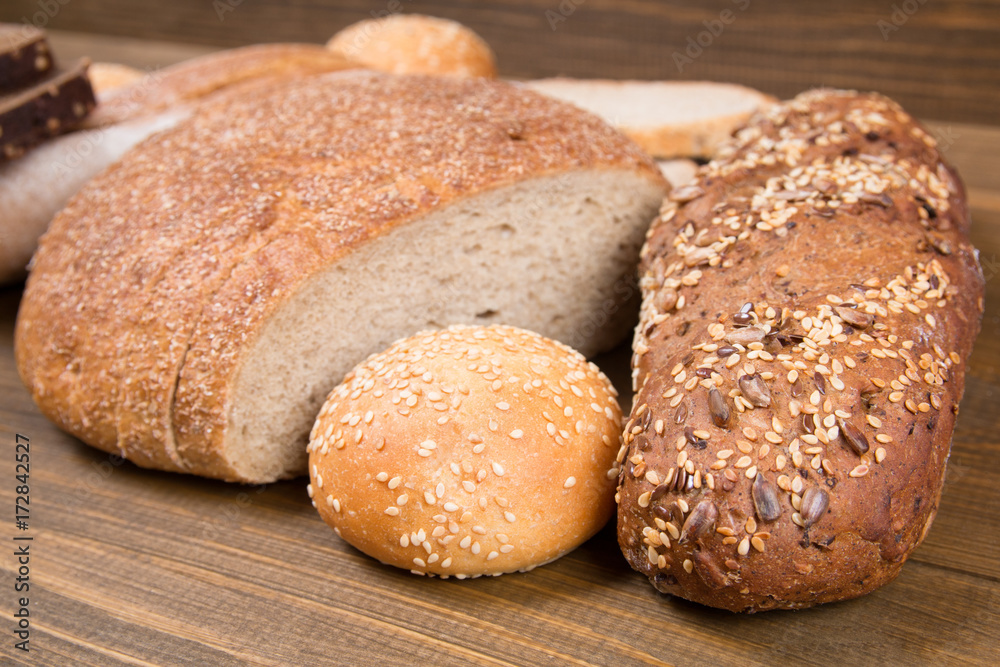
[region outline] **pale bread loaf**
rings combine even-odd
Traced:
[[[525,82],[532,89],[571,103],[597,114],[626,134],[653,156],[662,159],[681,157],[711,158],[719,147],[756,111],[773,103],[774,99],[748,87],[732,84],[712,82],[583,80],[564,78],[555,78]]]
[[[46,415],[85,441],[148,466],[255,483],[304,473],[306,435],[327,392],[359,359],[418,329],[464,322],[506,322],[529,328],[591,353],[616,343],[632,324],[621,309],[636,294],[632,281],[638,246],[667,186],[651,161],[634,145],[594,116],[506,83],[433,77],[394,77],[361,71],[312,77],[232,96],[146,142],[88,185],[55,220],[39,249],[19,315],[15,345],[21,375]]]
[[[463,578],[527,570],[560,557],[594,535],[614,513],[615,476],[607,474],[619,446],[621,413],[614,387],[598,368],[572,349],[523,329],[495,326],[460,326],[422,333],[396,343],[357,366],[327,398],[310,437],[310,496],[323,519],[345,540],[380,561],[421,574]]]
[[[466,77],[496,77],[495,56],[486,42],[468,27],[451,20],[416,14],[394,14],[383,18],[364,20],[344,28],[328,41],[327,48],[332,52],[346,59],[376,70],[394,74],[424,74]]]

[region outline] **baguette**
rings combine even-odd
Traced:
[[[984,280],[968,235],[970,220],[961,181],[936,150],[934,140],[896,104],[879,95],[818,89],[769,110],[736,135],[736,142],[699,173],[699,182],[674,192],[649,232],[639,267],[644,300],[634,340],[633,379],[637,392],[619,456],[618,537],[625,558],[660,591],[733,611],[797,608],[863,595],[893,579],[929,528],[937,508],[964,381],[964,365],[976,338],[983,309]]]
[[[418,330],[458,323],[507,323],[540,332],[589,354],[614,345],[630,328],[627,305],[642,236],[669,186],[643,151],[596,117],[540,95],[492,80],[393,76],[358,70],[255,87],[245,95],[231,95],[137,147],[91,183],[56,217],[35,257],[16,325],[15,351],[21,376],[44,413],[84,441],[149,467],[257,483],[305,473],[307,436],[326,394],[363,358]]]

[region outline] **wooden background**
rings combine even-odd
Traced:
[[[397,9],[446,17],[464,22],[480,33],[495,49],[503,75],[513,77],[570,76],[657,79],[706,79],[744,83],[784,98],[819,85],[877,90],[895,98],[918,117],[954,122],[1000,124],[1000,3],[996,0],[848,0],[817,2],[794,0],[493,0],[486,2],[428,0],[171,0],[165,2],[126,0],[3,0],[0,4],[0,21],[31,22],[53,29],[216,46],[282,41],[325,42],[334,32],[353,21]],[[700,37],[708,46],[679,72],[672,54],[683,53],[706,29],[705,20],[720,33]],[[719,22],[722,11],[733,12],[728,26]]]

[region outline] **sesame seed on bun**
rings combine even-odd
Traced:
[[[331,392],[312,430],[309,446],[310,495],[322,518],[347,542],[380,561],[421,574],[461,578],[526,570],[558,558],[588,539],[602,527],[613,513],[616,478],[613,471],[620,436],[621,414],[614,387],[599,369],[571,348],[531,332],[507,326],[458,326],[405,338],[359,365]]]

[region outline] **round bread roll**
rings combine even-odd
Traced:
[[[346,59],[373,69],[394,74],[424,74],[496,78],[495,56],[487,43],[470,29],[455,21],[416,14],[395,14],[384,18],[364,20],[344,28],[328,41],[327,48]]]
[[[614,510],[615,458],[620,437],[621,414],[614,387],[601,371],[572,348],[520,328],[497,326],[457,326],[404,339],[356,367],[329,396],[312,431],[309,445],[310,495],[322,518],[346,541],[377,560],[421,574],[463,578],[527,570],[558,558],[587,540],[607,522]]]

